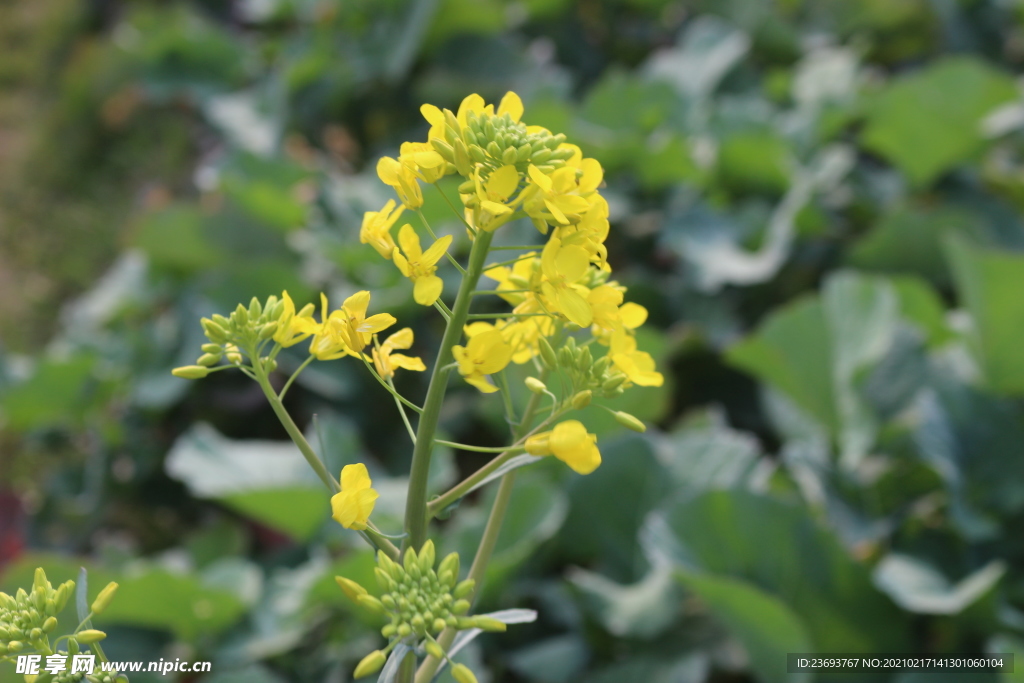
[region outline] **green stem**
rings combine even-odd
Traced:
[[[476,446],[447,441],[445,440],[435,439],[435,444],[443,445],[461,450],[484,453],[504,453],[508,451],[510,447],[486,447]]]
[[[467,578],[473,579],[477,584],[469,599],[474,601],[482,586],[484,574],[496,544],[511,495],[516,473],[512,471],[503,476],[481,540]],[[515,434],[517,441],[526,438],[539,402],[539,394],[532,394],[527,404],[522,420]],[[428,656],[417,670],[414,683],[431,683],[440,664],[439,660]],[[437,639],[443,650],[447,651],[454,640],[456,633],[454,629],[446,628]],[[542,382],[546,377],[546,371],[542,376]]]
[[[418,550],[426,539],[427,520],[426,511],[427,487],[431,454],[440,413],[446,391],[448,375],[447,365],[453,361],[452,347],[461,339],[468,315],[473,291],[482,272],[492,237],[491,233],[479,232],[471,250],[466,274],[463,278],[435,361],[427,394],[419,421],[412,461],[406,507],[405,528],[408,534],[407,545]]]
[[[266,396],[279,420],[310,466],[333,495],[341,490],[340,485],[329,472],[292,419],[277,394],[274,390],[261,363],[257,361],[252,365],[256,379]]]
[[[297,377],[316,357],[311,354],[292,374],[286,382],[278,396],[280,400],[283,400],[287,392],[294,381]]]

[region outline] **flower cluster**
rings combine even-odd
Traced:
[[[127,678],[116,671],[78,671],[72,666],[75,655],[98,655],[103,662],[107,660],[97,644],[107,636],[104,632],[90,628],[86,629],[81,625],[71,634],[58,638],[56,642],[66,641],[66,649],[57,651],[55,642],[51,647],[50,636],[58,627],[58,617],[75,590],[75,582],[69,580],[54,588],[42,568],[36,568],[31,592],[20,587],[13,596],[0,591],[0,660],[29,653],[45,660],[45,670],[36,674],[26,675],[26,679],[36,683],[127,683]],[[92,603],[90,617],[102,613],[112,600],[119,584],[112,582],[105,587]]]
[[[389,641],[388,647],[368,654],[358,665],[354,674],[357,679],[374,673],[382,667],[388,653],[402,641],[444,660],[448,657],[436,639],[446,628],[461,630],[476,628],[487,631],[505,631],[504,623],[486,615],[466,616],[472,605],[467,598],[471,596],[475,582],[470,579],[458,581],[460,563],[458,553],[451,553],[435,568],[435,549],[432,541],[427,541],[418,554],[410,548],[405,552],[402,563],[393,561],[383,552],[378,552],[378,566],[374,569],[378,584],[383,593],[380,598],[374,597],[361,585],[344,577],[336,577],[337,583],[352,601],[374,612],[388,617],[389,621],[380,631]]]

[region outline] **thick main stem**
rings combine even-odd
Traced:
[[[475,587],[470,599],[475,600],[483,583],[484,575],[498,538],[514,485],[516,471],[513,470],[502,477],[491,512],[467,578],[475,580]],[[529,432],[540,398],[540,394],[532,394],[524,411],[523,417],[513,435],[514,442],[518,442]],[[441,662],[433,657],[428,656],[417,670],[414,683],[431,683]],[[437,639],[442,649],[446,651],[452,644],[457,633],[454,629],[446,628]]]
[[[418,550],[426,540],[427,518],[427,483],[434,438],[447,386],[448,372],[446,368],[453,360],[452,347],[461,339],[472,299],[472,293],[482,273],[493,233],[478,231],[470,255],[466,273],[463,277],[433,368],[430,382],[418,426],[412,461],[409,486],[406,503],[405,529],[408,534],[406,544]]]

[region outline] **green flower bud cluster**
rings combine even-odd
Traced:
[[[73,581],[67,581],[55,589],[47,579],[43,569],[37,567],[31,592],[27,592],[20,587],[14,596],[0,592],[0,656],[15,654],[27,649],[48,649],[43,645],[48,643],[48,635],[54,631],[57,626],[56,616],[65,606],[69,598],[73,594],[75,585]]]
[[[487,170],[494,170],[506,165],[513,165],[521,173],[525,173],[529,165],[533,164],[546,173],[564,165],[566,160],[573,156],[573,149],[559,148],[566,138],[564,134],[553,135],[545,130],[528,131],[525,123],[514,121],[508,113],[499,116],[483,113],[467,112],[467,126],[461,126],[453,113],[445,109],[445,139],[431,138],[432,146],[458,173],[468,178],[476,164],[482,164]],[[475,190],[471,187],[466,191],[461,194],[470,194]]]
[[[578,346],[572,336],[556,353],[545,338],[541,337],[538,341],[541,359],[544,365],[552,370],[561,370],[569,376],[577,392],[573,397],[574,407],[585,407],[594,395],[608,399],[622,395],[627,376],[616,369],[607,355],[595,360],[589,346]]]
[[[212,367],[225,360],[232,365],[242,365],[245,354],[243,350],[270,339],[277,332],[281,318],[285,311],[285,302],[272,294],[263,304],[254,296],[247,308],[242,303],[228,316],[216,314],[209,318],[204,317],[200,321],[205,335],[210,342],[200,347],[203,352],[194,365],[176,368],[171,372],[176,376],[188,379],[198,379],[206,376]],[[268,371],[273,371],[277,362],[267,358]]]
[[[387,652],[403,639],[439,659],[447,657],[434,637],[446,628],[461,630],[477,628],[487,631],[505,631],[507,625],[488,616],[466,616],[471,607],[470,599],[475,583],[472,579],[458,581],[460,563],[458,553],[451,553],[435,568],[435,546],[429,539],[417,554],[412,548],[407,549],[401,562],[395,562],[382,551],[378,553],[378,565],[375,569],[376,580],[384,593],[379,599],[371,595],[361,585],[343,577],[336,577],[338,584],[351,600],[390,619],[381,630],[382,635],[392,641],[385,650],[372,652],[360,662],[355,674],[357,678],[374,673],[384,664]]]

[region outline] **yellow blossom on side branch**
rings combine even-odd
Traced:
[[[345,528],[356,530],[362,530],[366,528],[368,520],[379,494],[371,487],[372,483],[365,465],[358,463],[345,466],[342,470],[340,479],[341,483],[341,491],[331,498],[332,517]]]
[[[466,381],[485,393],[493,393],[499,389],[488,381],[485,376],[499,372],[507,366],[513,356],[513,348],[505,340],[500,331],[493,329],[472,337],[466,346],[455,345],[452,351],[460,373]]]
[[[551,431],[538,434],[529,438],[526,443],[526,451],[534,456],[553,455],[564,462],[578,474],[590,474],[601,464],[601,456],[596,444],[597,437],[587,432],[585,427],[578,420],[568,420],[560,423]]]
[[[404,328],[388,337],[379,347],[372,350],[372,357],[375,368],[381,377],[387,379],[393,377],[396,369],[401,368],[413,371],[425,371],[426,367],[420,357],[411,357],[403,354],[393,353],[395,349],[405,350],[411,348],[414,338],[412,328]]]
[[[451,235],[443,236],[425,251],[422,250],[420,239],[411,225],[406,224],[399,230],[399,243],[402,249],[396,247],[392,253],[392,259],[400,271],[414,283],[414,300],[419,304],[428,306],[433,305],[443,290],[443,280],[435,274],[437,269],[436,264],[444,255],[453,239]]]

